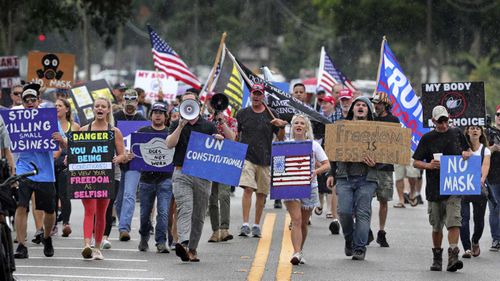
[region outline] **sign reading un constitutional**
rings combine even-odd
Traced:
[[[481,194],[481,184],[480,180],[481,176],[481,156],[471,156],[468,160],[464,160],[461,156],[441,156],[440,161],[440,195],[477,195]]]
[[[114,167],[112,160],[115,154],[115,140],[114,131],[81,131],[77,132],[72,132],[68,133],[68,154],[67,158],[69,174],[68,175],[68,183],[70,198],[75,199],[108,199],[113,197],[114,185]]]
[[[190,138],[186,152],[183,165],[182,172],[189,175],[216,182],[234,186],[238,186],[248,145],[225,139],[221,141],[216,140],[213,136],[208,135],[197,132],[192,132]]]
[[[21,152],[38,152],[59,150],[58,142],[52,138],[52,134],[58,131],[57,113],[55,108],[39,108],[36,109],[4,110],[0,111],[11,140],[11,150],[16,153]]]

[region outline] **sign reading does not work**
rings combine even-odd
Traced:
[[[325,150],[328,156],[331,161],[353,162],[363,162],[363,157],[369,155],[374,159],[376,163],[395,164],[408,165],[410,162],[410,156],[411,130],[409,129],[400,127],[400,124],[384,122],[368,121],[340,121],[333,124],[326,124]]]

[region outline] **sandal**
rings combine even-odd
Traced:
[[[317,207],[314,209],[314,213],[319,216],[322,214],[323,210],[321,207]]]
[[[402,203],[398,203],[394,205],[394,208],[405,208],[405,205]]]
[[[326,216],[327,219],[333,219],[333,215],[331,213],[327,213]]]
[[[412,200],[410,197],[409,202],[412,207],[416,207],[419,203],[417,198],[415,196]]]

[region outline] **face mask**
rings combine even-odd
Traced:
[[[173,157],[175,152],[175,148],[169,149],[167,148],[165,139],[159,138],[154,138],[146,143],[136,143],[132,145],[132,152],[134,153],[135,157],[142,158],[146,164],[155,167],[159,168],[164,167],[172,163]],[[137,155],[134,151],[134,146],[139,146],[140,154],[142,155]]]

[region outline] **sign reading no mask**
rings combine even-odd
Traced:
[[[61,53],[46,53],[33,51],[28,53],[28,70],[27,77],[28,81],[39,84],[43,87],[50,88],[55,88],[68,89],[72,88],[74,80],[74,76],[75,56],[71,54]]]

